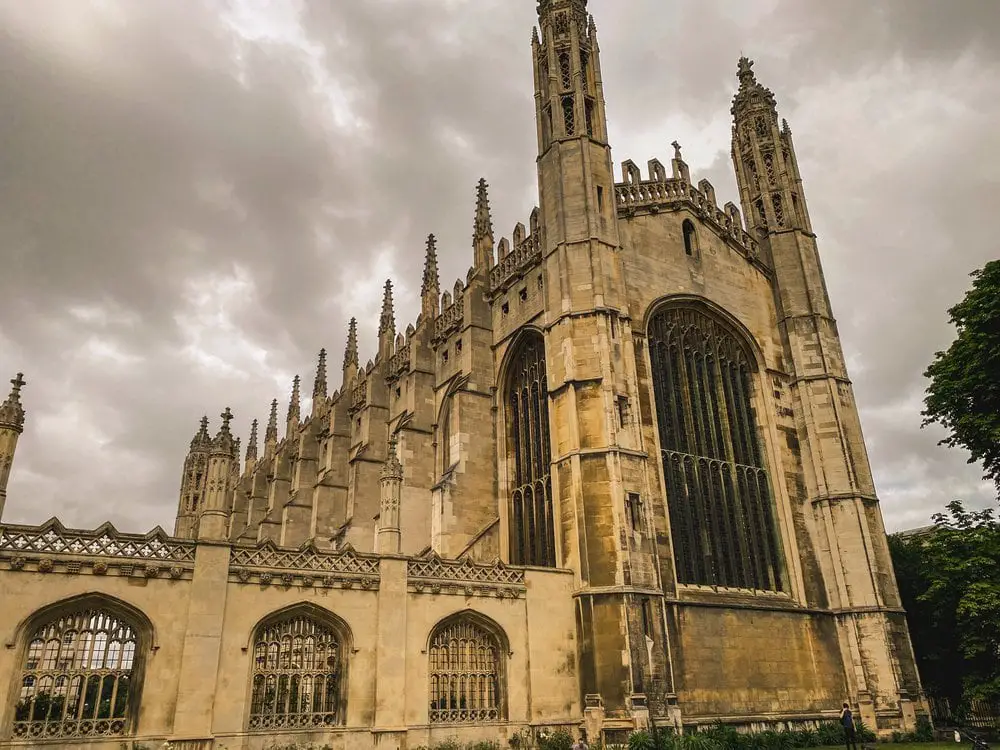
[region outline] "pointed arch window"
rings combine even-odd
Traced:
[[[431,636],[429,651],[430,698],[429,717],[431,723],[474,723],[503,720],[505,716],[506,692],[504,646],[505,638],[498,627],[488,627],[483,618],[476,618],[469,615],[461,615],[448,619],[438,625]]]
[[[344,723],[346,704],[346,656],[350,639],[345,629],[324,618],[300,611],[294,611],[265,622],[254,636],[250,707],[248,727],[251,731],[336,726]]]
[[[137,624],[100,606],[82,606],[48,618],[30,631],[22,663],[19,692],[16,697],[12,734],[15,739],[118,737],[130,735],[137,706],[137,687],[141,664],[140,632]]]
[[[683,242],[686,255],[691,256],[695,256],[697,247],[697,242],[696,231],[693,223],[689,219],[685,219],[682,224]]]
[[[755,367],[747,351],[728,326],[696,307],[663,307],[651,317],[648,333],[659,434],[678,583],[770,591],[783,590],[782,559],[776,526],[771,488],[753,407]]]
[[[551,465],[546,365],[543,337],[536,333],[530,333],[522,341],[511,362],[506,393],[507,418],[508,478],[511,493],[509,498],[510,558],[513,564],[555,567],[555,559],[553,505],[551,495]]]

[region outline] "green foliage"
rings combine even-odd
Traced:
[[[962,301],[948,311],[950,320],[956,327],[958,335],[946,352],[938,352],[924,375],[931,380],[925,397],[924,424],[938,423],[951,433],[941,443],[952,447],[959,446],[971,452],[970,462],[982,460],[986,476],[994,481],[1000,490],[1000,261],[992,261],[972,274],[973,286]]]
[[[571,734],[567,730],[560,729],[550,733],[540,734],[538,738],[537,745],[538,750],[571,750],[574,740]]]
[[[651,734],[645,731],[636,731],[631,734],[628,739],[628,750],[658,750]]]
[[[947,513],[935,516],[936,532],[926,536],[906,539],[893,538],[890,544],[903,604],[908,613],[912,640],[926,688],[931,694],[950,699],[957,707],[970,700],[1000,700],[1000,629],[995,626],[1000,620],[1000,525],[992,510],[967,511],[960,501],[949,504]]]

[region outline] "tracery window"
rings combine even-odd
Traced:
[[[299,613],[274,620],[259,628],[254,640],[249,730],[334,726],[344,723],[345,645],[343,636],[328,624],[308,615]]]
[[[14,714],[13,738],[71,738],[121,736],[129,734],[134,713],[135,676],[139,638],[134,625],[101,608],[82,608],[71,613],[59,615],[38,627],[31,633],[21,674],[20,687]]]
[[[554,525],[551,486],[547,382],[544,341],[539,334],[530,334],[522,343],[510,366],[507,394],[508,468],[511,490],[509,511],[510,525],[510,559],[513,564],[555,567]]]
[[[430,695],[429,718],[432,723],[466,723],[503,720],[504,716],[505,677],[502,645],[499,637],[481,624],[466,615],[443,621],[432,635],[429,651]]]
[[[575,135],[575,125],[574,100],[572,96],[565,96],[562,100],[564,123],[565,135],[570,136]]]
[[[779,591],[783,589],[781,557],[769,480],[752,404],[753,382],[756,369],[748,353],[729,328],[695,307],[666,307],[653,314],[649,327],[649,344],[661,450],[674,548],[678,583],[746,589]]]

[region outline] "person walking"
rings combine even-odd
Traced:
[[[584,736],[579,736],[577,742],[573,744],[571,750],[589,750],[589,746]]]
[[[846,750],[851,750],[853,745],[854,750],[858,750],[857,734],[852,713],[848,704],[845,701],[840,716],[840,720],[845,732],[845,740]]]

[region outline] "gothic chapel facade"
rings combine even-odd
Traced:
[[[517,733],[562,726],[614,741],[651,724],[687,731],[722,721],[742,726],[799,725],[835,718],[843,701],[880,732],[912,728],[925,708],[854,398],[822,271],[790,129],[746,58],[739,60],[731,149],[742,206],[718,206],[711,183],[693,182],[677,144],[669,169],[653,158],[645,175],[630,160],[613,176],[596,28],[583,0],[540,0],[532,44],[538,144],[539,206],[508,240],[494,238],[485,181],[477,189],[472,269],[448,292],[440,288],[434,236],[427,241],[420,316],[398,333],[388,282],[378,330],[378,355],[362,367],[352,320],[338,389],[329,394],[326,353],[320,353],[309,413],[301,414],[298,377],[282,429],[274,401],[260,446],[255,421],[243,462],[227,409],[213,438],[204,419],[184,462],[175,533],[125,534],[107,524],[93,531],[68,530],[54,519],[39,527],[0,525],[0,632],[0,746],[105,747],[171,741],[174,748],[261,748],[271,741],[314,741],[339,747],[413,747],[447,738],[507,740]],[[0,412],[0,510],[23,416],[20,375]]]

